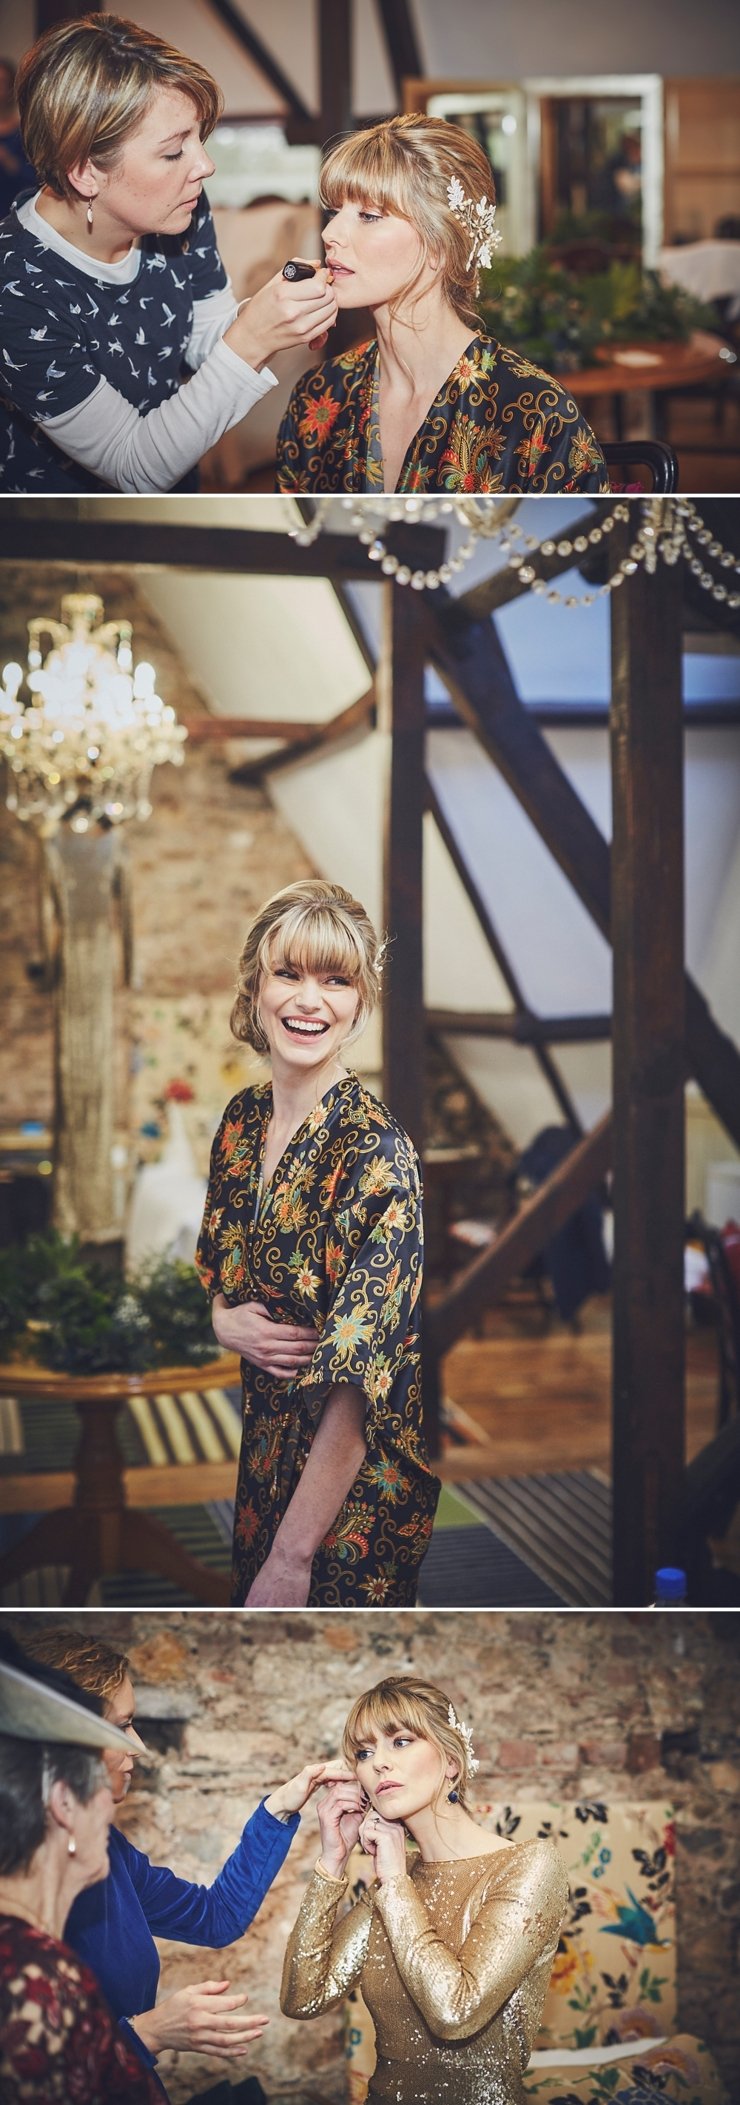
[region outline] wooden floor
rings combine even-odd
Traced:
[[[582,1335],[574,1336],[554,1319],[547,1335],[535,1335],[539,1319],[533,1313],[497,1311],[487,1320],[486,1336],[464,1338],[447,1357],[443,1371],[444,1392],[464,1418],[468,1437],[463,1447],[447,1446],[438,1469],[448,1483],[476,1476],[508,1476],[562,1469],[592,1468],[611,1473],[610,1415],[611,1333],[609,1304],[593,1301],[584,1313]],[[687,1459],[691,1458],[714,1434],[718,1386],[716,1341],[710,1331],[691,1331],[687,1338]]]

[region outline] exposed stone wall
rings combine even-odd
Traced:
[[[349,1700],[388,1671],[408,1668],[442,1682],[459,1712],[474,1725],[480,1798],[670,1799],[677,1807],[678,1980],[680,2024],[710,2041],[737,2103],[740,2098],[740,1676],[740,1619],[731,1614],[428,1612],[87,1613],[84,1625],[130,1653],[143,1735],[160,1752],[156,1768],[140,1769],[122,1819],[135,1844],[187,1877],[210,1881],[237,1838],[243,1818],[265,1791],[311,1758],[335,1753]],[[223,1968],[272,2019],[253,2061],[270,2097],[306,2090],[336,2105],[344,2095],[339,2020],[296,2025],[278,2015],[278,1992],[284,1943],[317,1851],[318,1830],[310,1812],[257,1921]],[[164,1988],[205,1977],[214,1969],[202,1955],[169,1948],[164,1958]],[[175,2105],[206,2084],[205,2064],[182,2055],[165,2075]],[[19,1637],[53,1618],[29,1612],[0,1618]],[[70,1624],[74,1616],[57,1614],[55,1624]]]

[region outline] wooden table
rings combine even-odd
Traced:
[[[72,1402],[80,1421],[80,1438],[75,1458],[71,1503],[44,1512],[22,1541],[0,1558],[0,1589],[42,1565],[57,1564],[69,1567],[63,1605],[84,1606],[96,1578],[124,1570],[154,1572],[171,1580],[206,1605],[228,1605],[229,1581],[192,1558],[160,1522],[127,1503],[124,1463],[117,1435],[117,1417],[128,1399],[234,1382],[239,1376],[239,1357],[230,1354],[198,1367],[162,1368],[139,1375],[113,1374],[86,1377],[57,1374],[26,1362],[4,1364],[0,1370],[0,1395]]]
[[[628,363],[618,356],[605,357],[584,370],[561,376],[561,383],[581,407],[602,396],[611,396],[615,403],[615,434],[620,440],[623,435],[622,399],[626,394],[644,393],[649,399],[650,436],[665,438],[665,405],[661,399],[671,390],[726,378],[734,355],[723,339],[705,332],[694,332],[686,343],[620,346],[629,359]],[[643,358],[645,362],[631,363],[632,359]]]

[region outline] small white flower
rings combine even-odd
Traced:
[[[447,194],[450,207],[454,212],[460,210],[466,202],[464,189],[458,178],[453,177],[448,184]]]

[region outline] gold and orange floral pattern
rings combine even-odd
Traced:
[[[240,1606],[268,1553],[304,1467],[328,1393],[337,1384],[351,1382],[365,1394],[366,1456],[340,1512],[313,1560],[310,1606],[407,1606],[415,1603],[419,1565],[430,1538],[440,1485],[430,1470],[422,1429],[419,1327],[416,1311],[422,1276],[421,1186],[418,1161],[410,1141],[384,1106],[350,1073],[332,1087],[296,1132],[258,1204],[265,1139],[273,1102],[270,1083],[243,1090],[228,1105],[213,1143],[209,1186],[196,1260],[206,1291],[221,1291],[230,1305],[256,1299],[276,1321],[316,1325],[316,1351],[296,1381],[281,1381],[242,1360],[243,1432],[235,1510],[233,1601]]]
[[[606,494],[610,488],[600,445],[575,402],[557,382],[518,353],[485,336],[474,337],[439,392],[406,454],[396,488],[403,493],[445,491],[456,495],[505,492]],[[280,490],[310,493],[383,491],[384,475],[379,424],[378,343],[374,341],[310,369],[295,386],[278,436],[277,485]]]

